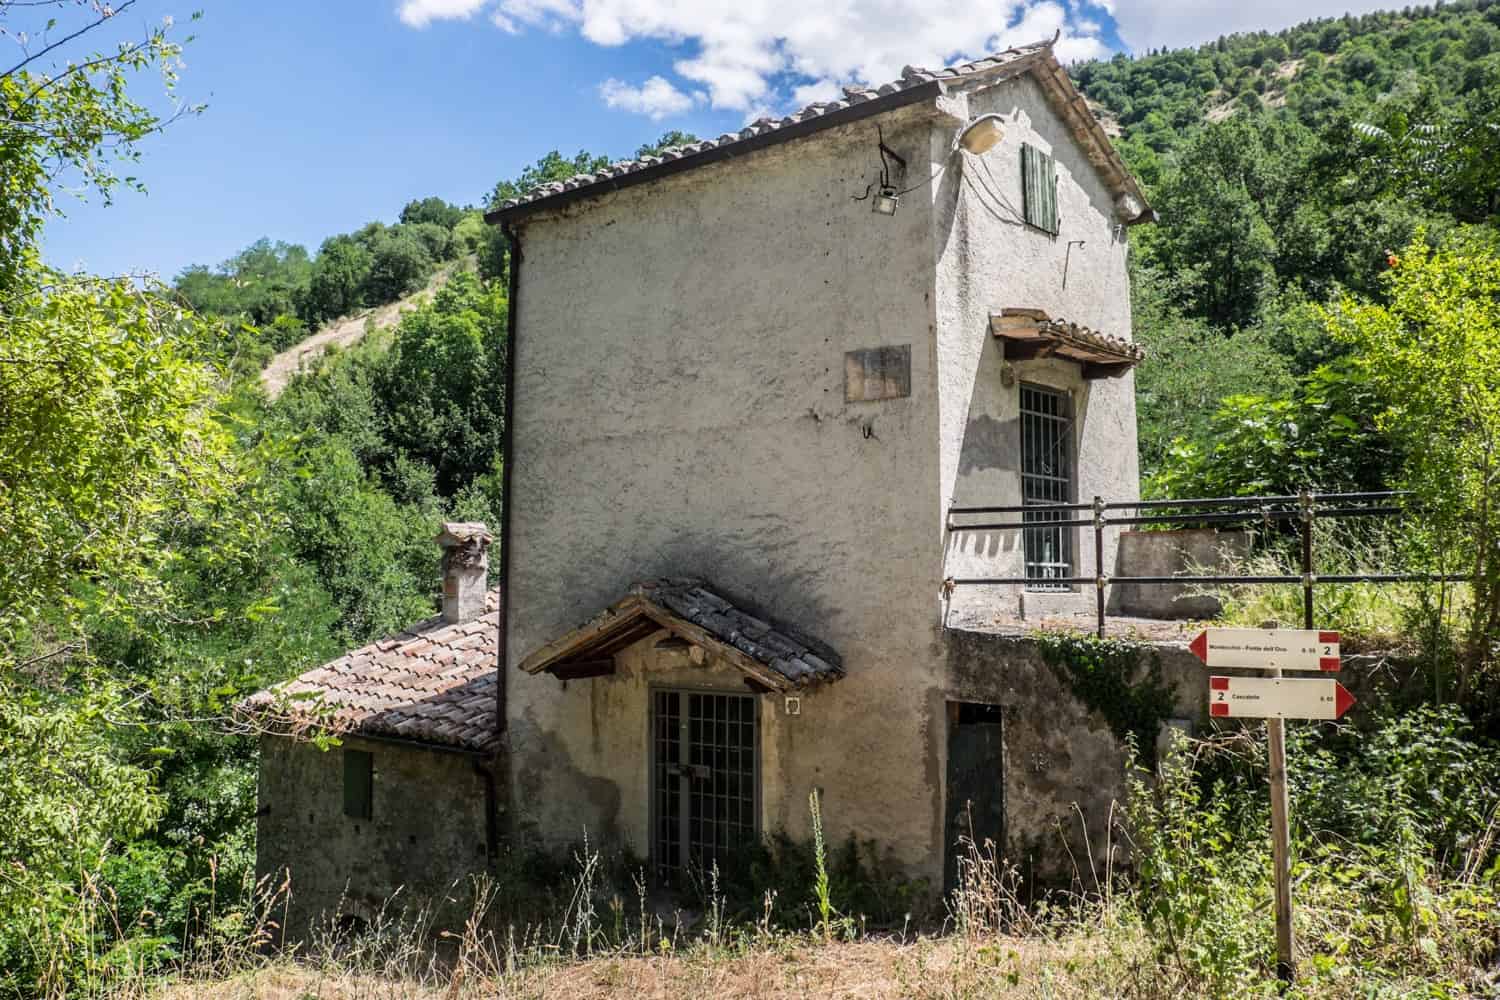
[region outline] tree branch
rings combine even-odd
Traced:
[[[0,74],[0,79],[10,77],[31,62],[62,46],[99,26],[133,5],[137,0],[126,0],[118,8],[104,8],[108,12],[101,15],[99,19],[83,26],[65,37],[47,45],[34,54],[29,55],[17,64]]]

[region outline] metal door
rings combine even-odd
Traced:
[[[757,834],[758,748],[757,721],[758,700],[755,696],[658,689],[653,699],[653,858],[659,880],[667,884],[681,884],[684,874],[709,871],[716,863],[721,871],[730,867],[736,848],[755,846]]]
[[[982,853],[986,853],[986,841],[993,843],[996,856],[1004,851],[1003,719],[1001,706],[967,703],[950,703],[946,796],[946,846],[945,881],[950,889],[957,882],[957,862],[969,849],[965,841],[971,842]]]

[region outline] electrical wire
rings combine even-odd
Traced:
[[[995,219],[1009,225],[1025,226],[1024,218],[1017,213],[1004,197],[991,190],[973,177],[969,172],[964,172],[962,176],[976,196],[976,201]],[[995,199],[1010,215],[1002,213],[989,203],[988,199]]]

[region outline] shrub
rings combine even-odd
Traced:
[[[418,234],[404,226],[374,233],[370,240],[371,264],[360,290],[363,300],[370,304],[381,304],[394,301],[418,289],[433,269],[434,259],[431,252]]]

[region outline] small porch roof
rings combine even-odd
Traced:
[[[1144,351],[1132,342],[1097,332],[1061,319],[1053,319],[1044,310],[1028,308],[1007,308],[990,316],[991,332],[1001,343],[1005,359],[1015,361],[1057,356],[1081,364],[1083,378],[1120,377],[1144,359]]]
[[[792,631],[751,615],[696,579],[665,579],[634,584],[625,596],[589,621],[528,655],[518,666],[530,674],[546,672],[565,680],[614,674],[614,654],[661,629],[702,648],[741,671],[753,683],[769,690],[792,691],[839,679],[845,672],[836,653]]]

